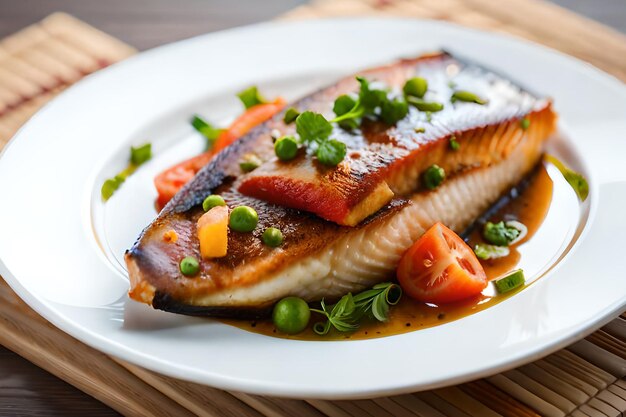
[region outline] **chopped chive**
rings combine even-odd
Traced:
[[[467,91],[459,90],[453,93],[451,97],[451,102],[454,103],[457,101],[469,102],[478,104],[482,105],[487,103],[487,101],[481,98],[475,94]]]
[[[510,251],[508,247],[499,246],[484,244],[477,244],[474,248],[474,252],[479,259],[484,260],[495,259],[507,256],[509,255]]]
[[[140,166],[147,161],[152,158],[151,143],[147,143],[138,147],[131,147],[131,155],[130,159],[132,164],[136,166]]]
[[[413,97],[407,97],[408,103],[416,108],[421,111],[432,112],[437,112],[443,110],[444,106],[442,103],[436,102],[427,102],[423,100]]]
[[[503,294],[514,290],[524,285],[525,281],[523,270],[518,269],[495,281],[494,282],[496,289],[500,294]]]
[[[423,127],[419,127],[414,129],[415,133],[423,133],[427,130]]]
[[[259,167],[262,163],[262,162],[259,157],[253,154],[245,154],[241,162],[239,163],[240,169],[244,172],[250,172]]]
[[[225,129],[216,128],[206,121],[199,116],[195,114],[192,118],[191,123],[195,130],[204,136],[207,140],[207,144],[206,148],[207,150],[211,149],[214,143],[218,137]]]

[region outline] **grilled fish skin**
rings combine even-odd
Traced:
[[[446,54],[436,54],[361,73],[393,85],[400,84],[426,62],[445,71],[452,64],[469,77],[483,78],[498,91],[489,94],[490,104],[486,107],[464,103],[456,109],[471,107],[463,120],[456,120],[452,106],[449,114],[434,114],[431,122],[419,119],[431,136],[416,139],[398,124],[391,133],[380,126],[363,127],[361,135],[346,139],[350,148],[360,150],[374,142],[389,148],[384,164],[376,164],[375,151],[356,164],[356,176],[350,171],[343,184],[351,190],[371,190],[384,180],[397,196],[387,205],[355,227],[341,226],[312,214],[244,195],[239,189],[248,177],[238,167],[239,159],[247,153],[255,153],[272,165],[273,148],[270,131],[277,129],[286,134],[293,133],[294,125],[284,126],[281,114],[255,129],[216,156],[164,209],[127,253],[126,258],[131,284],[130,297],[164,310],[195,315],[241,317],[253,317],[265,315],[274,302],[288,295],[298,295],[310,301],[341,296],[350,291],[357,291],[392,277],[401,254],[433,223],[441,221],[460,232],[533,168],[541,156],[542,144],[554,129],[556,118],[549,101],[538,99],[516,87],[503,90],[503,86],[512,84],[475,66],[467,66]],[[201,271],[197,277],[184,277],[177,264],[183,257],[191,255],[200,259],[195,221],[203,214],[201,203],[211,193],[220,194],[230,207],[249,205],[259,213],[259,224],[253,233],[229,232],[227,257],[201,261]],[[351,77],[293,104],[297,109],[328,113],[335,97],[355,89]],[[433,163],[445,167],[450,176],[436,191],[423,191],[415,186],[423,167]],[[283,233],[285,243],[279,248],[264,247],[260,238],[265,227],[279,227]],[[176,243],[166,243],[161,236],[169,230],[175,230],[179,237]],[[447,145],[453,133],[461,145],[459,152],[452,152]],[[524,130],[519,122],[522,117],[529,119],[530,126]],[[360,148],[350,145],[355,139],[362,144]],[[401,148],[394,144],[401,140],[408,142]],[[268,165],[258,172],[272,173]],[[385,142],[375,142],[380,135],[386,137]],[[420,157],[410,157],[417,148]],[[360,161],[360,155],[349,161]],[[316,184],[315,176],[308,178]]]

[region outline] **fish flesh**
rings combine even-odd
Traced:
[[[505,193],[529,173],[541,158],[544,142],[555,129],[556,119],[550,100],[536,97],[506,79],[475,64],[465,62],[446,53],[436,53],[361,72],[366,79],[379,81],[397,92],[410,77],[421,76],[429,81],[428,100],[446,102],[443,111],[430,114],[411,109],[407,117],[391,127],[365,119],[360,127],[352,131],[335,130],[332,136],[346,142],[348,149],[347,159],[335,168],[318,167],[309,156],[285,163],[275,160],[272,133],[293,134],[295,127],[284,123],[282,113],[256,128],[221,152],[179,192],[144,231],[125,256],[131,282],[130,297],[159,309],[184,314],[223,317],[252,318],[266,316],[275,302],[288,295],[299,296],[308,301],[337,298],[349,292],[355,292],[394,277],[397,264],[404,251],[434,223],[440,221],[460,233]],[[228,232],[228,254],[224,258],[201,259],[195,223],[203,213],[201,202],[210,194],[220,194],[231,208],[241,205],[253,207],[259,215],[258,227],[252,233]],[[292,104],[300,111],[311,110],[332,118],[333,100],[339,95],[357,91],[358,85],[352,76]],[[380,189],[382,183],[390,190],[393,196],[372,214],[352,227],[343,225],[328,216],[334,204],[350,211]],[[446,169],[446,180],[436,190],[427,190],[420,186],[420,174],[433,163]],[[489,101],[483,105],[462,102],[451,104],[449,98],[454,87],[472,91]],[[277,227],[283,232],[284,242],[278,249],[262,244],[261,233],[268,227]],[[179,269],[179,260],[190,255],[200,259],[200,273],[194,277],[183,276]],[[241,172],[239,161],[252,152],[265,162],[252,173]],[[177,242],[167,242],[162,236],[173,229],[178,236]],[[460,146],[458,150],[451,149],[449,144],[453,136]]]

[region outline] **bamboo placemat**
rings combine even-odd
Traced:
[[[413,394],[359,401],[287,400],[223,391],[166,377],[111,358],[81,343],[52,326],[29,308],[0,280],[0,343],[24,357],[126,415],[149,416],[193,415],[226,416],[414,416],[618,416],[626,411],[626,315],[622,315],[597,332],[563,350],[528,365],[484,379],[452,387]],[[287,19],[346,14],[375,13],[445,19],[490,30],[503,31],[539,40],[587,60],[623,79],[626,73],[624,37],[598,24],[542,2],[515,0],[500,2],[483,0],[361,1],[343,1],[319,0],[287,14]],[[54,95],[86,74],[131,55],[134,49],[67,15],[56,14],[0,42],[0,149],[20,125]],[[557,32],[567,32],[567,28],[575,29],[576,36],[569,39]]]

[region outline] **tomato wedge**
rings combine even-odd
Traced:
[[[406,252],[401,259],[397,271],[397,276],[402,288],[409,296],[423,302],[436,303],[448,303],[463,300],[480,294],[487,285],[488,281],[483,268],[470,247],[455,233],[441,223],[436,223],[417,241]]]
[[[283,98],[279,97],[272,102],[260,104],[251,107],[236,119],[232,123],[229,128],[218,136],[212,149],[204,153],[173,166],[165,170],[155,177],[154,182],[158,193],[157,204],[159,210],[188,182],[195,176],[197,172],[211,160],[215,154],[231,144],[236,140],[244,135],[254,127],[268,120],[283,109],[286,103]]]

